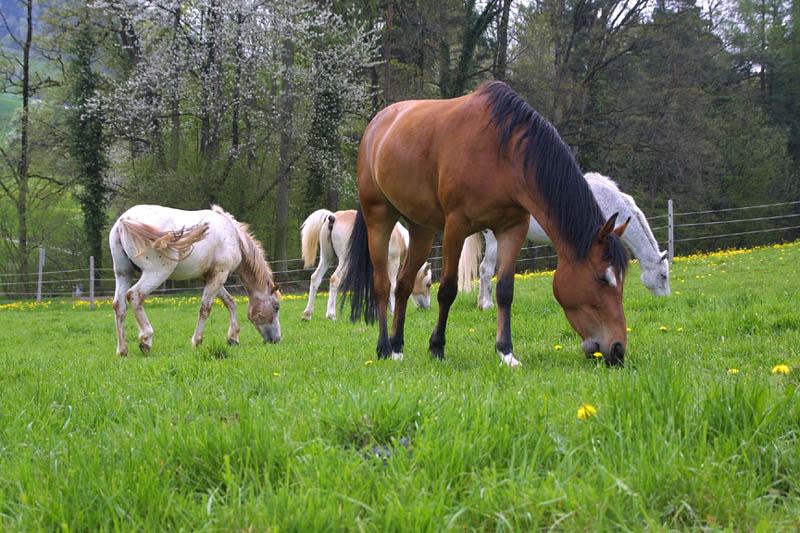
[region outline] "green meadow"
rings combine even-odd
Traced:
[[[324,298],[319,298],[312,322],[300,321],[304,300],[288,296],[282,307],[283,342],[264,346],[239,303],[242,331],[240,347],[224,344],[228,314],[216,304],[201,349],[189,348],[198,308],[196,298],[152,299],[146,307],[155,329],[154,349],[147,357],[136,350],[136,323],[128,313],[129,358],[115,356],[114,318],[108,301],[93,310],[71,302],[0,305],[0,530],[368,530],[635,530],[650,529],[797,530],[800,526],[800,334],[800,243],[788,245],[677,260],[672,267],[672,297],[654,299],[638,281],[638,267],[633,264],[625,287],[629,342],[625,368],[610,368],[586,358],[553,296],[550,274],[521,276],[516,285],[512,324],[519,369],[501,368],[494,353],[495,313],[476,311],[474,295],[460,295],[452,308],[445,361],[430,360],[426,343],[435,322],[435,311],[410,310],[404,362],[378,361],[374,358],[376,327],[324,320]]]

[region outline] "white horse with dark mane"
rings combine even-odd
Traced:
[[[348,244],[353,230],[356,213],[355,209],[334,212],[324,209],[320,209],[310,214],[301,226],[301,245],[305,268],[311,268],[314,264],[319,246],[320,258],[319,264],[312,275],[307,304],[302,316],[302,320],[310,320],[313,313],[316,294],[325,274],[338,258],[339,262],[330,279],[326,318],[336,321],[336,303],[339,283],[346,266],[342,258],[346,257]],[[399,268],[407,253],[409,241],[408,231],[398,222],[394,228],[389,243],[388,272],[391,285],[389,309],[394,312],[394,294]],[[432,282],[430,263],[425,262],[417,273],[412,293],[412,300],[416,306],[425,309],[430,308],[430,289]]]
[[[669,265],[666,252],[661,251],[644,214],[631,196],[619,190],[618,185],[611,179],[598,173],[586,173],[585,177],[605,218],[618,211],[620,220],[631,219],[621,239],[631,250],[640,263],[642,283],[656,296],[666,296],[670,295],[669,274]],[[497,240],[490,229],[483,232],[485,243],[485,254],[479,268],[480,287],[478,297],[478,308],[483,309],[492,308],[491,279],[495,272],[497,252]],[[459,273],[459,287],[464,291],[472,290],[473,280],[477,277],[476,267],[480,249],[478,233],[467,238],[462,252]],[[535,219],[531,216],[527,238],[537,244],[551,244],[552,242]]]
[[[230,312],[230,323],[227,335],[229,344],[239,344],[239,330],[234,299],[223,286],[231,272],[236,271],[247,289],[249,298],[248,317],[258,330],[265,342],[278,342],[281,337],[279,317],[279,293],[260,243],[250,233],[247,225],[239,222],[217,205],[210,210],[186,211],[155,205],[137,205],[122,214],[111,228],[109,238],[116,282],[116,289],[113,304],[116,320],[118,354],[127,356],[128,348],[125,340],[124,327],[128,301],[132,306],[139,328],[139,347],[144,352],[150,352],[153,339],[153,329],[144,311],[143,304],[145,297],[168,279],[178,280],[201,279],[205,282],[197,326],[191,341],[195,348],[203,341],[203,331],[215,297],[219,297]],[[132,285],[136,270],[142,272],[139,280]]]

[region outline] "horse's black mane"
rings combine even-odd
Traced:
[[[548,208],[548,214],[557,224],[560,236],[573,246],[578,260],[586,258],[605,219],[570,149],[562,140],[553,126],[503,82],[494,81],[484,84],[478,89],[478,93],[487,95],[492,121],[500,132],[500,149],[504,150],[517,130],[523,131],[514,149],[523,156],[524,174],[530,185],[536,187]],[[615,234],[609,234],[605,259],[621,274],[627,267],[628,257],[626,249]]]

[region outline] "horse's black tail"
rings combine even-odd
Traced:
[[[339,290],[344,296],[340,303],[340,313],[344,309],[348,291],[351,304],[350,317],[351,323],[360,320],[362,316],[367,323],[374,322],[376,315],[376,305],[373,290],[373,268],[369,252],[367,226],[360,207],[357,212],[353,230],[349,242],[345,260],[346,268],[339,286]]]

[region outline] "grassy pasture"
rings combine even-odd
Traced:
[[[152,300],[147,308],[156,331],[153,352],[145,357],[136,351],[133,315],[127,318],[131,357],[115,357],[112,311],[107,303],[94,312],[66,301],[37,306],[0,305],[0,529],[242,530],[375,530],[690,529],[795,530],[800,528],[800,325],[800,244],[680,260],[673,265],[673,297],[656,300],[640,285],[635,264],[626,285],[626,312],[630,329],[626,368],[612,370],[585,359],[551,292],[549,275],[527,276],[517,281],[513,323],[516,356],[524,363],[518,371],[499,367],[494,351],[495,314],[474,310],[474,297],[459,296],[452,311],[445,362],[431,360],[425,350],[436,312],[410,311],[404,362],[374,361],[375,327],[324,321],[324,300],[320,297],[313,322],[300,322],[304,301],[288,298],[282,307],[283,342],[265,347],[250,324],[243,324],[241,347],[223,345],[228,320],[223,306],[215,305],[201,350],[188,347],[197,312],[197,302],[187,299]],[[596,407],[596,415],[581,421],[576,414],[584,402]],[[779,363],[793,368],[787,376],[770,372]]]

